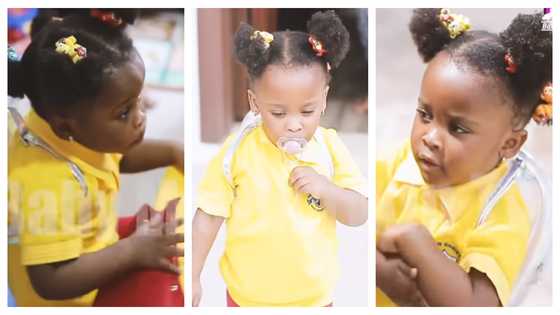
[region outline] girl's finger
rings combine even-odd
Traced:
[[[178,247],[179,246],[169,246],[165,251],[165,256],[168,257],[184,257],[184,251],[183,249]]]
[[[166,235],[164,239],[164,244],[167,245],[174,245],[180,243],[184,243],[184,234],[182,233],[178,233],[174,234]]]
[[[175,274],[180,274],[180,270],[178,266],[171,262],[169,259],[165,258],[161,258],[159,262],[160,264],[160,268],[166,271],[168,271]]]

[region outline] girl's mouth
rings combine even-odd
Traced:
[[[284,151],[285,152],[292,155],[301,153],[307,143],[306,139],[300,138],[296,138],[280,137],[277,142],[277,147]]]
[[[426,154],[420,154],[418,155],[417,162],[420,168],[425,172],[431,172],[435,170],[440,168],[440,164],[436,161],[436,159]]]
[[[130,146],[132,147],[137,145],[142,142],[143,138],[144,138],[145,130],[143,130],[137,138],[132,142]]]

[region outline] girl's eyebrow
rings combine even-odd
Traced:
[[[121,102],[120,102],[113,107],[117,108],[122,107],[124,105],[128,104],[131,100],[135,98],[136,97],[132,96],[128,98]]]
[[[457,122],[464,123],[470,126],[478,126],[479,124],[477,121],[466,118],[466,117],[459,114],[446,113],[446,114],[449,118],[449,120]]]
[[[479,125],[478,121],[472,120],[470,119],[461,114],[457,114],[446,112],[445,114],[449,119],[450,120],[466,124],[470,126],[474,126],[475,127]],[[421,98],[418,98],[418,105],[423,107],[428,110],[431,110],[431,106],[423,101]]]
[[[285,108],[285,106],[280,104],[272,103],[263,103],[272,107],[272,109],[277,110],[284,110]]]
[[[130,97],[125,100],[116,104],[112,107],[110,112],[114,114],[115,113],[116,113],[126,105],[133,99],[136,97]]]
[[[423,101],[419,96],[418,101],[418,105],[426,108],[427,109],[431,109],[431,106]]]
[[[144,85],[143,84],[138,94],[134,93],[134,95],[132,95],[115,105],[114,108],[118,108],[128,104],[130,101],[136,98],[140,98],[143,94],[144,89]]]

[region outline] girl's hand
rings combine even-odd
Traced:
[[[290,175],[289,180],[289,184],[298,192],[310,194],[314,197],[320,199],[325,196],[333,184],[324,176],[317,173],[313,168],[306,166],[298,166],[293,169]]]
[[[179,267],[168,258],[184,256],[183,251],[175,245],[184,242],[184,234],[172,232],[166,235],[165,231],[174,231],[176,227],[183,225],[183,219],[177,219],[164,223],[161,214],[157,214],[138,226],[134,234],[122,241],[127,241],[131,250],[132,260],[137,268],[154,268],[163,270],[178,274],[180,273]]]
[[[423,245],[435,243],[430,233],[426,228],[426,227],[420,224],[400,224],[398,225],[394,225],[388,228],[379,238],[377,245],[378,249],[385,254],[402,254],[403,247],[408,248],[422,248]]]
[[[426,306],[426,303],[416,283],[417,269],[409,266],[402,259],[395,255],[384,256],[378,249],[376,263],[376,283],[378,288],[382,291],[395,303],[401,306]]]
[[[200,280],[199,278],[193,278],[192,283],[192,307],[198,307],[200,303],[202,295],[202,289],[201,285]]]

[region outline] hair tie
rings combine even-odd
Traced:
[[[122,22],[122,18],[116,16],[114,12],[109,11],[105,11],[105,12],[98,9],[91,9],[90,14],[93,17],[98,19],[99,20],[103,23],[108,25],[112,27],[117,27],[121,25],[123,21]]]
[[[81,60],[87,57],[87,49],[81,45],[77,44],[77,39],[73,36],[69,36],[64,38],[59,39],[55,44],[56,48],[56,52],[62,54],[66,54],[71,60],[75,64]]]
[[[514,61],[513,57],[509,48],[504,56],[504,59],[506,66],[505,70],[509,73],[511,74],[515,74],[517,71],[517,65]]]
[[[544,102],[536,107],[533,116],[533,120],[539,125],[552,125],[552,118],[553,120],[552,111],[552,83],[550,82],[544,86],[542,91],[540,95],[541,100]]]
[[[453,39],[467,31],[472,27],[469,20],[465,15],[451,13],[450,9],[442,8],[438,17],[442,24],[447,30],[451,39]]]
[[[271,46],[270,45],[274,39],[274,37],[272,34],[265,31],[261,31],[255,30],[249,39],[254,40],[258,38],[262,39],[264,46],[265,50],[269,48]]]
[[[322,43],[311,35],[308,37],[308,41],[312,48],[315,53],[316,56],[320,57],[324,56],[327,52],[328,51],[324,49]]]

